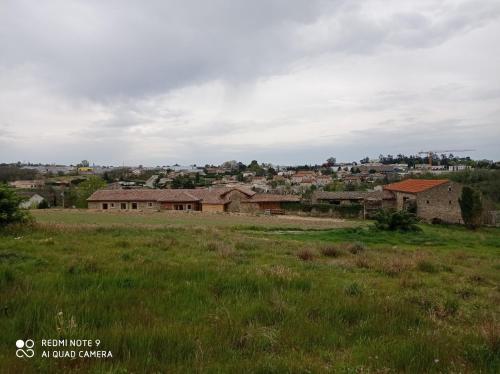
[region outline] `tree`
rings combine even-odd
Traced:
[[[91,176],[86,180],[79,184],[78,191],[78,195],[77,206],[81,208],[87,208],[87,199],[96,191],[106,186],[106,182],[98,176]]]
[[[23,199],[16,194],[14,190],[3,184],[0,184],[0,228],[4,227],[10,224],[17,223],[23,223],[29,221],[29,216],[27,212],[22,210],[19,206],[20,203]]]
[[[88,160],[83,160],[76,166],[85,167],[89,167],[90,164]]]
[[[327,166],[329,166],[330,167],[335,165],[336,163],[336,159],[335,157],[331,157],[326,160]]]
[[[482,200],[480,192],[468,186],[463,186],[462,193],[459,202],[462,217],[466,226],[471,229],[476,229],[480,225],[482,212],[483,211]]]

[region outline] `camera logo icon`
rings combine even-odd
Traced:
[[[16,356],[20,358],[24,357],[31,358],[33,357],[35,352],[33,348],[35,344],[33,340],[31,339],[27,339],[29,340],[17,340],[16,343],[16,347],[18,348],[16,351]]]

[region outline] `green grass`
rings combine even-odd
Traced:
[[[141,227],[218,227],[247,228],[269,230],[270,228],[279,229],[326,229],[365,226],[365,222],[353,220],[347,220],[312,218],[306,218],[287,216],[252,216],[226,213],[212,214],[197,212],[183,212],[167,211],[148,213],[124,212],[96,212],[84,210],[73,210],[48,209],[44,210],[33,210],[32,215],[36,218],[37,222],[62,226],[95,226],[112,225],[118,227],[128,227],[132,226]]]
[[[75,213],[53,212],[37,216],[43,223],[30,230],[0,235],[0,373],[33,372],[248,372],[265,373],[298,372],[474,372],[494,373],[500,370],[500,333],[498,325],[500,314],[500,229],[486,229],[471,232],[459,227],[422,226],[423,232],[402,234],[373,231],[365,227],[321,230],[310,223],[273,221],[270,228],[256,222],[256,217],[238,217],[232,224],[223,216],[175,216],[180,222],[137,227],[139,216],[125,215],[135,224],[116,226],[116,218],[97,226],[69,223]],[[100,339],[102,348],[113,352],[113,359],[20,359],[15,356],[15,340],[61,338]],[[100,220],[92,212],[87,219],[91,221]],[[84,220],[84,212],[78,212],[78,220]]]

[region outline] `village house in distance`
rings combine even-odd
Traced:
[[[275,165],[254,160],[247,164],[233,160],[217,165],[109,166],[99,166],[84,160],[74,166],[56,165],[15,164],[5,166],[5,170],[13,175],[4,177],[10,185],[26,198],[23,207],[33,209],[39,207],[89,208],[93,210],[116,212],[159,211],[265,213],[337,218],[370,219],[381,209],[408,210],[427,222],[463,223],[458,199],[463,187],[454,181],[465,181],[468,174],[475,174],[487,169],[489,173],[500,168],[500,163],[489,160],[473,160],[468,157],[428,154],[424,157],[419,155],[380,156],[371,160],[367,157],[358,161],[338,162],[332,157],[322,164],[310,165]],[[483,220],[486,225],[497,225],[500,215],[496,195],[483,187],[475,186],[483,195]],[[86,182],[93,179],[98,181],[103,188],[89,196],[91,192],[82,194]]]

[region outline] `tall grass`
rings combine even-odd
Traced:
[[[412,233],[394,238],[382,233],[363,230],[313,231],[287,234],[226,228],[187,227],[173,228],[107,228],[40,227],[21,233],[0,236],[0,369],[6,373],[29,372],[325,372],[495,372],[499,371],[498,339],[499,261],[498,230],[479,231],[473,241],[463,240],[462,244],[472,244],[466,249],[460,244],[462,232],[459,228],[424,228],[421,239]],[[66,338],[101,339],[102,348],[113,352],[113,359],[18,359],[15,355],[15,340],[26,339]]]

